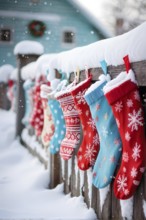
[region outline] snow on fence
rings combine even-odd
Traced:
[[[112,184],[106,188],[100,189],[95,188],[92,184],[92,170],[82,171],[78,169],[76,155],[74,154],[72,158],[65,162],[58,154],[52,155],[46,153],[41,144],[34,135],[29,135],[28,129],[24,129],[22,133],[22,139],[24,144],[30,151],[32,153],[39,158],[46,168],[50,170],[50,181],[49,188],[54,188],[60,183],[64,182],[64,193],[66,194],[71,193],[72,196],[77,196],[82,195],[88,207],[94,208],[98,219],[113,219],[117,220],[124,219],[135,219],[142,220],[146,219],[146,180],[146,171],[144,174],[142,180],[133,197],[127,200],[119,200],[115,198],[112,188]],[[145,123],[146,121],[146,56],[145,49],[146,45],[145,41],[146,23],[142,26],[133,31],[132,34],[128,33],[123,38],[121,47],[124,48],[120,56],[120,51],[118,47],[119,54],[117,55],[122,59],[128,53],[131,59],[131,66],[135,73],[137,79],[145,113]],[[93,51],[89,53],[85,52],[83,47],[83,50],[77,49],[70,51],[64,55],[59,54],[58,62],[55,61],[50,64],[50,68],[61,70],[67,72],[71,83],[73,80],[74,76],[73,72],[75,67],[79,66],[80,70],[80,81],[82,81],[86,76],[84,68],[87,64],[93,76],[93,81],[98,80],[98,76],[102,73],[102,69],[99,67],[99,63],[90,65],[96,57],[96,55],[90,57],[91,62],[90,64],[86,62],[88,57]],[[113,79],[122,71],[125,70],[125,66],[120,63],[112,61],[113,56],[108,56],[106,60],[109,59],[108,66],[108,71]],[[101,51],[100,58],[105,59],[102,53],[106,44],[112,52],[112,44],[116,49],[116,45],[113,38],[110,43],[110,38],[97,46],[98,50],[93,52]],[[83,61],[83,56],[82,59],[84,65],[79,63],[79,56],[76,56],[76,50],[80,55],[84,55],[85,60]],[[129,42],[134,43],[132,50],[125,46]],[[19,62],[23,63],[24,56],[19,55]],[[66,61],[67,67],[62,69],[62,63]],[[120,37],[115,38],[115,42],[118,42],[117,46],[119,47],[119,41]],[[91,45],[91,48],[87,46],[88,50],[95,48],[96,45]],[[18,65],[19,70],[20,72],[23,65]],[[143,39],[137,41],[137,36]],[[77,63],[73,63],[75,55],[76,62]],[[20,120],[20,114],[19,116],[17,120]],[[103,43],[104,47],[100,47]],[[144,42],[144,47],[141,43]],[[57,76],[60,75],[58,71]],[[117,57],[115,59],[119,61]],[[115,55],[114,50],[113,53]]]

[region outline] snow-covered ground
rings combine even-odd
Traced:
[[[28,152],[24,147],[20,145],[19,140],[14,140],[15,132],[15,114],[9,111],[5,111],[0,109],[0,219],[12,219],[19,220],[23,219],[40,220],[65,220],[63,219],[71,220],[75,219],[79,220],[81,219],[85,219],[89,220],[96,219],[96,216],[92,208],[88,209],[86,205],[83,201],[83,197],[75,197],[71,198],[69,194],[64,196],[63,192],[63,184],[57,186],[55,189],[51,190],[47,189],[49,182],[49,175],[48,170],[44,170],[44,168],[37,159],[32,156]]]

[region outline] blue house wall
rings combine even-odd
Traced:
[[[95,29],[89,22],[81,13],[78,9],[73,7],[67,0],[6,0],[0,0],[0,29],[6,28],[10,28],[12,32],[12,38],[10,42],[6,43],[0,41],[0,65],[7,63],[11,64],[15,66],[16,64],[16,60],[13,54],[13,49],[17,43],[23,40],[35,40],[39,42],[43,45],[45,49],[45,53],[53,53],[62,51],[89,44],[101,39],[104,38],[99,30]],[[28,25],[30,21],[35,20],[41,20],[46,24],[46,29],[45,34],[41,37],[34,37],[29,33],[28,29]],[[63,43],[62,39],[62,35],[64,30],[72,30],[75,34],[75,42],[72,44],[67,44]]]

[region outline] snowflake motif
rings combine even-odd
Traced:
[[[135,178],[136,177],[138,173],[136,168],[133,167],[131,171],[131,177]]]
[[[86,110],[85,115],[88,116],[89,116],[89,110]]]
[[[135,100],[140,101],[140,96],[138,91],[136,91],[135,90],[134,95]]]
[[[82,156],[81,154],[78,158],[79,162],[80,161],[82,160]]]
[[[82,163],[81,164],[81,167],[83,170],[85,165]]]
[[[141,153],[140,144],[139,146],[137,142],[136,142],[134,147],[133,150],[132,158],[133,158],[136,162],[139,157],[140,159],[140,151]]]
[[[93,144],[95,145],[99,144],[99,135],[97,133],[93,138]]]
[[[86,104],[86,100],[84,98],[85,91],[81,92],[81,90],[76,96],[77,101],[78,99],[78,104],[82,104],[80,103]]]
[[[123,107],[123,106],[122,102],[117,102],[115,105],[115,111],[117,112],[121,112]]]
[[[126,141],[130,141],[131,137],[128,131],[127,133],[126,131],[125,135],[125,139]]]
[[[122,158],[124,162],[128,162],[129,160],[129,156],[127,152],[124,152],[122,156]]]
[[[94,120],[90,118],[88,122],[86,123],[94,130],[96,130],[96,128]]]
[[[116,123],[118,127],[119,128],[120,128],[120,124],[119,119],[116,118]]]
[[[129,190],[127,189],[125,189],[124,194],[127,196],[129,194]]]
[[[143,126],[143,122],[141,121],[143,121],[143,117],[141,116],[142,112],[142,109],[140,109],[136,112],[134,109],[133,112],[128,114],[129,118],[128,119],[129,122],[128,127],[131,127],[131,131],[135,131],[134,130],[138,131],[138,126]]]
[[[126,167],[123,167],[123,171],[125,174],[127,170]]]
[[[108,135],[108,130],[104,127],[102,127],[102,131],[101,131],[104,137],[106,138]]]
[[[127,99],[127,107],[130,107],[128,108],[133,107],[133,101],[131,99]]]
[[[122,177],[120,174],[117,181],[117,190],[120,191],[122,190],[124,193],[126,189],[124,188],[127,187],[127,178],[123,173]]]
[[[85,159],[89,160],[90,164],[93,165],[94,165],[95,161],[95,157],[97,152],[94,148],[94,145],[90,146],[92,145],[90,144],[86,146],[85,154],[84,155]]]

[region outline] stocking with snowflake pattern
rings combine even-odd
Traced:
[[[54,133],[54,123],[52,118],[52,114],[50,108],[48,104],[48,93],[52,92],[51,91],[51,88],[48,86],[44,84],[42,85],[41,86],[41,92],[40,94],[42,102],[44,115],[44,122],[43,129],[41,135],[42,142],[45,148],[47,149],[47,147],[48,147],[52,137]]]
[[[53,120],[55,128],[55,131],[51,139],[49,146],[50,148],[50,152],[51,154],[55,154],[59,151],[61,144],[62,141],[65,136],[66,129],[65,124],[64,118],[62,110],[60,106],[60,103],[52,97],[54,99],[49,98],[48,103],[49,106],[52,113]]]
[[[103,87],[106,85],[107,81],[106,80],[102,80],[95,83],[89,88],[85,94],[85,98],[90,108],[92,116],[95,121],[96,126],[99,136],[100,144],[100,148],[93,170],[93,184],[98,188],[103,188],[107,186],[107,185],[111,183],[115,170],[120,158],[121,154],[121,141],[117,126],[112,110],[107,101],[104,95],[103,91]]]
[[[87,89],[90,87],[91,83],[91,75],[88,79],[80,83],[74,87],[71,91],[77,110],[79,115],[82,127],[83,134],[83,138],[77,154],[78,167],[82,170],[86,170],[92,166],[94,165],[99,149],[99,137],[96,128],[94,120],[92,118],[90,110],[88,105],[84,97],[84,95]]]
[[[145,151],[146,145],[144,131],[144,121],[142,105],[140,99],[138,88],[133,71],[131,70],[127,73],[122,71],[117,77],[107,84],[104,88],[105,95],[108,101],[112,108],[118,127],[122,141],[123,145],[122,156],[122,161],[114,182],[114,193],[118,199],[127,199],[131,197],[134,193],[141,180],[143,172],[144,172],[145,168],[144,160],[146,159],[145,155]]]
[[[71,92],[67,91],[63,91],[65,92],[59,92],[56,96],[57,99],[60,103],[64,115],[66,128],[66,133],[65,137],[61,143],[60,152],[61,157],[65,160],[67,160],[71,158],[75,149],[78,149],[81,139],[81,132],[79,115],[78,114]]]

